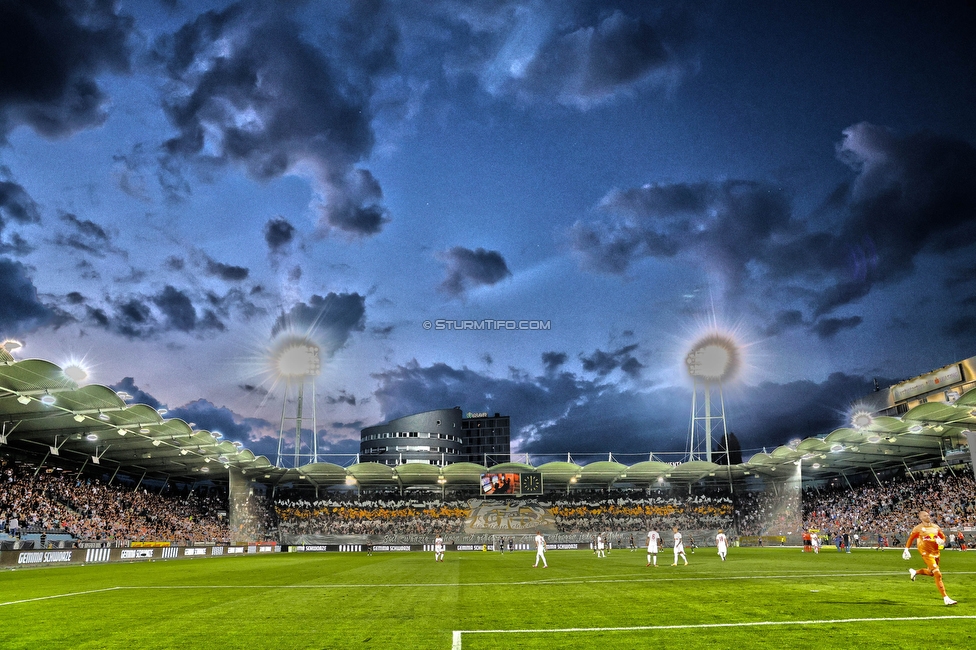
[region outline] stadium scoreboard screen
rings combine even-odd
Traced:
[[[526,472],[522,473],[486,473],[481,475],[482,495],[489,496],[541,495],[543,491],[542,473],[537,472]]]

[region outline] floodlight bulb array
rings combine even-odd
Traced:
[[[729,379],[737,372],[739,364],[739,355],[737,346],[729,337],[717,334],[713,334],[699,340],[686,357],[686,364],[689,374],[694,378],[704,379],[706,381],[721,381]]]

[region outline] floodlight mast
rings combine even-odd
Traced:
[[[319,346],[306,338],[287,342],[280,348],[275,359],[276,370],[280,379],[284,380],[284,389],[277,455],[276,466],[282,467],[285,456],[283,452],[286,433],[291,427],[285,424],[293,419],[295,424],[295,433],[294,452],[292,456],[292,466],[296,468],[301,466],[302,425],[304,417],[305,384],[310,384],[312,404],[311,412],[312,432],[310,462],[318,462],[317,438],[317,427],[315,407],[315,378],[321,371]],[[287,407],[289,392],[293,387],[296,391],[296,409],[294,418],[287,416]]]
[[[735,344],[729,338],[719,335],[711,335],[697,342],[686,358],[687,370],[693,381],[693,396],[689,436],[688,461],[701,460],[713,462],[712,447],[712,438],[717,426],[721,424],[721,434],[728,451],[728,433],[725,414],[723,380],[731,378],[737,369],[738,353]],[[717,386],[719,401],[717,414],[712,412],[712,388]],[[700,392],[703,400],[698,401]]]

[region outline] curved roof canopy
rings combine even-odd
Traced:
[[[652,485],[664,480],[670,483],[693,483],[703,479],[732,480],[747,476],[786,477],[799,469],[803,477],[827,477],[941,460],[966,446],[966,432],[976,429],[976,389],[963,394],[953,403],[930,402],[915,407],[900,417],[874,417],[858,428],[839,428],[822,437],[808,438],[793,446],[781,446],[731,467],[698,460],[674,464],[650,460],[627,466],[611,459],[582,465],[571,462],[551,462],[535,467],[527,463],[509,462],[488,468],[474,463],[459,463],[443,467],[410,463],[394,467],[374,463],[359,463],[344,467],[330,463],[314,463],[297,468],[277,468],[266,458],[221,438],[219,433],[195,429],[181,419],[167,419],[146,404],[127,405],[124,396],[103,385],[78,385],[57,365],[38,359],[17,361],[0,349],[0,444],[94,464],[135,474],[189,480],[216,478],[224,471],[239,470],[249,479],[274,483],[304,482],[317,487],[356,485],[362,487],[477,486],[484,472],[542,472],[544,485],[566,488],[573,482],[581,486]]]

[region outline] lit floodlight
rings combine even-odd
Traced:
[[[209,472],[209,467],[203,466],[205,467],[201,467],[200,470],[202,472]]]
[[[844,450],[844,446],[842,444],[836,443],[831,446],[830,451],[834,453],[838,453]]]
[[[139,429],[139,433],[142,434],[148,434],[150,433],[150,429],[146,428],[147,427],[143,427]]]
[[[156,410],[159,415],[165,415],[168,411],[168,409],[164,408],[160,408]]]
[[[181,449],[180,452],[180,454],[184,456],[188,454],[190,452],[186,449]]]
[[[868,437],[867,441],[870,443],[875,444],[879,443],[881,441],[881,437],[878,435],[871,435],[873,436]]]
[[[320,351],[319,346],[307,339],[287,339],[279,348],[274,357],[274,363],[275,369],[279,376],[294,378],[319,376],[321,370]]]
[[[909,432],[914,433],[921,433],[923,430],[923,426],[918,424],[916,424],[909,428]]]
[[[872,414],[862,411],[860,411],[853,414],[851,421],[853,428],[858,429],[864,429],[869,427],[873,422]]]
[[[156,439],[152,441],[152,445],[157,447],[161,445],[161,441],[157,439]]]
[[[812,466],[813,469],[818,469],[821,467],[820,463],[813,463]]]
[[[88,434],[86,437],[87,440],[92,441],[97,441],[99,437],[95,434]]]
[[[9,353],[13,352],[23,347],[23,344],[19,341],[11,339],[5,339],[0,346]]]
[[[740,362],[738,347],[732,339],[724,335],[712,334],[701,339],[695,343],[686,358],[687,371],[693,378],[705,380],[707,382],[719,382],[731,379],[738,370]]]
[[[46,394],[39,400],[43,403],[47,405],[51,405],[55,404],[57,400],[54,395]]]
[[[72,362],[63,368],[63,374],[74,383],[79,384],[87,379],[89,375],[88,371],[80,362]]]
[[[98,419],[102,421],[109,421],[111,417],[107,415],[107,414],[99,412]]]

